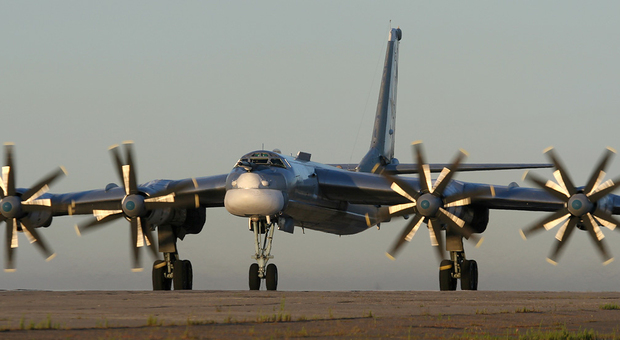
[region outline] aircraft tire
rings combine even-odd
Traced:
[[[456,290],[457,283],[456,279],[451,276],[454,271],[454,267],[452,261],[448,260],[443,260],[440,265],[439,279],[440,283],[440,291],[452,291]]]
[[[188,260],[178,260],[174,262],[173,276],[174,290],[192,290],[193,282],[193,272],[191,262]]]
[[[249,289],[252,290],[259,290],[260,288],[261,283],[261,279],[258,275],[259,269],[259,267],[257,263],[253,263],[250,267],[249,272]]]
[[[461,269],[462,274],[461,275],[461,290],[477,290],[478,282],[478,271],[477,262],[474,260],[464,260]]]
[[[158,268],[157,267],[166,261],[160,260],[156,260],[153,265],[152,276],[152,283],[154,291],[161,290],[171,290],[172,280],[173,279],[169,279],[164,276],[167,267],[163,266]]]
[[[273,290],[273,291],[277,290],[278,278],[278,273],[277,268],[275,264],[269,264],[266,269],[266,286],[267,290]]]

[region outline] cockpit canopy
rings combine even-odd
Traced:
[[[269,151],[255,151],[242,156],[241,159],[236,163],[235,167],[256,166],[260,165],[265,166],[287,168],[287,162],[277,153]]]

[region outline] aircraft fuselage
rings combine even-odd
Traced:
[[[226,209],[233,215],[251,218],[278,218],[279,228],[292,233],[292,225],[340,235],[358,233],[367,229],[366,214],[376,210],[375,206],[348,204],[346,202],[328,199],[321,193],[316,173],[316,168],[327,168],[338,171],[345,171],[326,165],[267,151],[255,151],[243,156],[229,174],[226,181],[226,194],[224,202]]]

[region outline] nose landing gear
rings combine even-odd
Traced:
[[[272,245],[273,236],[275,228],[275,223],[271,222],[270,218],[263,219],[255,218],[250,218],[250,230],[254,232],[255,250],[255,255],[251,257],[257,261],[250,266],[249,273],[249,290],[259,290],[261,285],[261,280],[266,280],[266,290],[277,290],[278,278],[278,272],[275,264],[271,264],[267,265],[267,262],[274,257],[270,254]]]

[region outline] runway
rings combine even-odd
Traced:
[[[587,293],[567,292],[532,292],[466,291],[446,292],[424,291],[314,291],[308,292],[286,291],[277,292],[257,291],[23,291],[0,291],[0,339],[112,338],[135,339],[195,339],[231,338],[263,339],[278,338],[404,338],[419,339],[503,337],[514,338],[528,334],[549,334],[589,332],[604,338],[620,338],[620,292]]]

